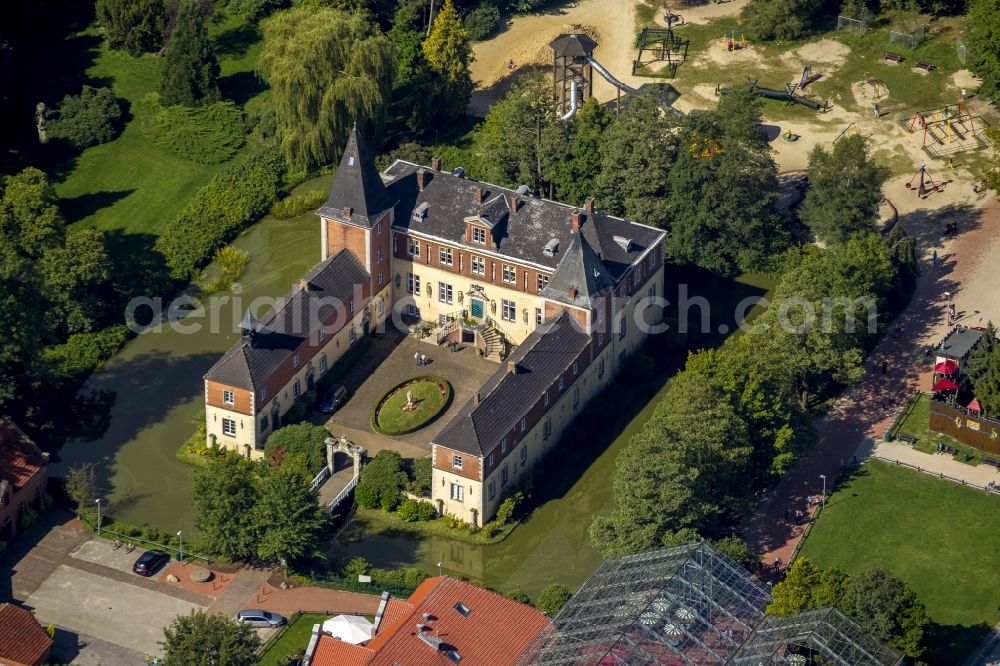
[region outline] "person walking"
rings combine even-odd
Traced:
[[[426,366],[428,362],[426,355],[422,354],[420,356],[420,360],[419,364],[422,366]]]
[[[414,355],[414,359],[416,367],[421,365],[421,356],[419,352],[415,352]]]
[[[881,363],[881,367],[882,375],[886,375],[887,373],[887,369],[888,365],[887,360],[883,359]]]
[[[938,258],[938,254],[936,250],[934,250],[932,254],[932,267],[936,269]]]
[[[145,656],[145,660],[146,664],[151,664],[152,658],[150,654],[146,653]]]

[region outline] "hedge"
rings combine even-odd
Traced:
[[[276,198],[280,181],[285,171],[284,161],[278,148],[271,146],[257,150],[239,161],[220,170],[207,185],[201,188],[168,226],[155,245],[164,256],[174,278],[186,280],[222,246],[252,221],[267,211]]]
[[[242,110],[231,101],[223,101],[192,107],[180,105],[161,107],[158,93],[152,92],[144,96],[138,104],[138,115],[143,133],[156,146],[173,155],[201,164],[218,164],[231,159],[245,143],[247,128]]]

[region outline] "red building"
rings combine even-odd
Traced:
[[[19,532],[23,514],[27,509],[40,510],[48,478],[47,466],[48,462],[48,454],[40,450],[9,418],[3,417],[0,421],[0,541],[8,541]]]
[[[375,636],[365,645],[353,645],[321,633],[317,624],[304,663],[310,666],[392,666],[399,663],[408,666],[444,666],[460,663],[464,666],[499,666],[512,663],[548,622],[548,618],[538,610],[477,586],[442,576],[425,580],[406,601],[385,595],[376,617]]]
[[[29,611],[9,603],[2,603],[0,607],[0,664],[7,666],[37,666],[50,663],[53,640]]]

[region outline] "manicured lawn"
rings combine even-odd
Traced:
[[[379,428],[385,435],[402,434],[414,431],[436,418],[445,407],[451,394],[450,386],[443,380],[434,381],[426,380],[412,383],[397,391],[384,402],[376,415],[376,421]],[[415,409],[408,411],[403,409],[409,392],[412,392],[413,398],[417,405]]]
[[[957,448],[959,452],[952,457],[955,460],[972,465],[980,464],[980,453],[975,449],[959,442],[949,436],[932,431],[929,427],[929,395],[919,392],[906,415],[893,434],[903,433],[913,435],[919,439],[913,448],[926,453],[936,453],[938,441],[945,445]],[[966,461],[966,453],[969,457]]]
[[[279,660],[300,650],[304,651],[308,645],[314,624],[321,623],[330,616],[323,614],[312,614],[306,613],[300,615],[292,621],[275,642],[271,644],[258,661],[258,666],[277,666]]]
[[[838,486],[804,544],[801,554],[821,566],[834,566],[850,573],[882,565],[904,579],[926,606],[935,626],[930,630],[928,663],[956,664],[997,621],[1000,592],[1000,530],[995,529],[1000,516],[1000,497],[880,461],[871,461],[860,467],[855,476]]]

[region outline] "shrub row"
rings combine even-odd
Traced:
[[[283,219],[291,218],[304,213],[313,211],[324,203],[327,198],[327,194],[322,191],[316,190],[301,194],[288,196],[272,206],[270,214],[276,218]]]
[[[270,146],[255,151],[243,159],[220,170],[207,185],[201,188],[168,226],[155,245],[164,256],[174,279],[187,280],[215,251],[239,232],[250,222],[264,213],[275,200],[280,182],[286,167],[277,147]]]
[[[97,331],[71,335],[65,343],[45,348],[44,358],[49,367],[58,375],[69,380],[80,380],[113,355],[124,345],[130,333],[126,325],[120,324]]]
[[[217,164],[231,159],[245,142],[247,128],[242,110],[231,101],[222,101],[191,107],[180,105],[165,107],[161,106],[158,93],[152,92],[144,96],[138,104],[138,114],[143,134],[158,147],[170,154],[202,164]]]

